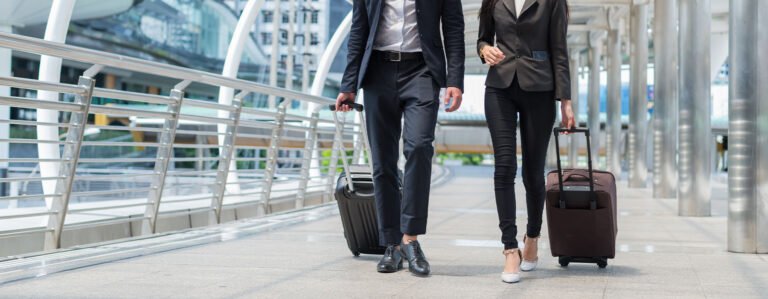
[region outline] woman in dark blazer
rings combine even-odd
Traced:
[[[484,0],[481,7],[477,51],[484,63],[490,66],[486,81],[485,112],[492,139],[495,160],[494,186],[499,222],[506,259],[502,280],[509,283],[520,281],[520,270],[529,271],[535,268],[538,260],[537,243],[540,235],[545,198],[545,176],[544,172],[546,153],[556,115],[556,100],[560,101],[563,119],[562,125],[569,128],[575,126],[571,104],[569,61],[566,41],[568,17],[568,6],[565,0]],[[514,183],[517,167],[517,153],[516,135],[518,121],[520,126],[522,155],[522,177],[526,192],[528,222],[524,239],[525,245],[522,254],[518,248]]]

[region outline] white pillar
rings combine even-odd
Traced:
[[[258,16],[261,10],[264,0],[249,0],[246,4],[233,33],[231,41],[227,50],[227,54],[224,61],[222,76],[236,78],[242,58],[245,45],[250,36],[251,27]],[[239,180],[236,171],[236,161],[233,159],[229,166],[230,171],[227,182],[233,184],[228,184],[227,191],[238,193],[240,189],[237,183]],[[225,105],[232,105],[232,101],[234,97],[234,89],[227,87],[220,87],[218,98],[220,104]],[[218,125],[218,133],[222,134],[226,134],[226,125]],[[224,135],[218,135],[218,145],[223,146],[225,137]],[[225,118],[229,117],[229,113],[225,111],[219,111],[219,117]]]
[[[50,12],[45,32],[44,39],[51,42],[64,43],[75,3],[75,0],[54,0]],[[43,55],[40,60],[39,77],[40,81],[52,82],[59,83],[61,70],[62,58],[47,56]],[[58,144],[54,144],[38,143],[38,157],[41,159],[60,159],[60,150]],[[50,126],[37,126],[37,136],[38,140],[54,141],[59,141],[59,135],[58,128]],[[59,173],[59,162],[40,162],[40,173],[41,177],[56,177]],[[59,111],[40,109],[37,110],[37,122],[50,122],[54,123],[58,122]],[[58,101],[59,94],[55,92],[45,91],[38,91],[37,98],[41,100],[54,101]],[[42,184],[44,194],[54,194],[57,180],[44,180]],[[51,198],[46,198],[46,202],[50,209],[51,202]]]
[[[10,77],[12,72],[12,50],[5,48],[0,48],[0,76],[6,77]],[[0,142],[0,159],[5,159],[9,158],[9,143],[5,142]],[[2,123],[0,126],[0,139],[8,139],[10,134],[10,126],[6,123]],[[6,120],[10,119],[10,106],[0,106],[0,119]],[[0,178],[4,178],[7,177],[8,165],[10,163],[4,162],[0,162]],[[9,190],[5,188],[10,185],[10,183],[2,183],[0,187],[0,196],[4,196],[8,195]],[[6,86],[0,86],[0,96],[10,96],[10,88]],[[9,25],[0,25],[0,32],[8,33],[12,33],[12,27]]]

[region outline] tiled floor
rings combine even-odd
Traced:
[[[510,285],[499,282],[502,257],[491,181],[492,167],[464,167],[455,169],[451,180],[434,189],[430,207],[430,226],[422,243],[434,271],[429,278],[413,277],[406,270],[395,274],[379,274],[375,272],[376,256],[353,257],[346,247],[339,218],[331,217],[243,239],[207,245],[101,265],[0,286],[0,298],[254,298],[277,297],[289,298],[404,297],[455,298],[521,297],[546,298],[657,298],[661,297],[768,298],[768,256],[734,254],[725,252],[726,222],[725,217],[689,218],[676,216],[677,201],[651,199],[649,189],[627,189],[625,182],[619,182],[619,235],[616,259],[610,261],[607,270],[586,264],[574,264],[562,269],[549,254],[546,227],[540,244],[541,264],[536,271],[524,274],[522,283]],[[723,209],[725,185],[716,185],[714,194],[721,194],[712,207]],[[519,200],[518,227],[526,226],[524,200]],[[724,211],[715,211],[717,215],[725,215]]]

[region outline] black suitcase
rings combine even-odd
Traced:
[[[362,253],[367,254],[383,254],[386,248],[379,245],[379,239],[375,200],[373,193],[373,184],[370,169],[367,167],[357,167],[351,164],[350,171],[344,170],[338,178],[335,193],[335,198],[337,202],[343,226],[345,236],[349,249],[356,257]],[[350,190],[347,178],[349,176],[353,185],[354,191]]]
[[[339,209],[345,236],[350,251],[356,256],[362,254],[383,254],[386,248],[379,245],[379,235],[371,167],[370,164],[356,165],[350,165],[342,143],[339,139],[340,150],[343,170],[337,181],[335,196]],[[369,146],[363,113],[363,106],[359,104],[352,104],[354,109],[360,114],[362,135],[365,149],[369,152]],[[334,112],[333,114],[337,132],[336,136],[341,136],[342,127],[337,116]],[[335,108],[332,104],[330,108],[333,112]],[[400,180],[402,183],[402,172],[400,172]]]

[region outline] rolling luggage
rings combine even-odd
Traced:
[[[555,139],[557,151],[557,169],[548,173],[546,188],[546,208],[551,251],[553,256],[558,257],[561,266],[566,267],[570,262],[595,263],[601,268],[606,268],[607,260],[615,257],[615,247],[617,231],[617,198],[615,178],[611,172],[593,170],[589,130],[580,128],[572,129],[555,128],[553,132]],[[560,159],[558,135],[562,132],[583,133],[587,138],[588,169],[562,169]]]
[[[362,254],[383,254],[387,248],[379,245],[379,236],[373,185],[371,160],[367,159],[369,164],[357,164],[349,165],[342,142],[340,148],[343,170],[337,181],[335,196],[339,209],[345,236],[350,251],[356,256]],[[363,112],[363,105],[356,103],[352,104],[354,110],[360,113],[362,138],[366,152],[370,152]],[[335,112],[333,114],[337,135],[341,135],[342,127]],[[331,111],[335,111],[335,106],[330,104]],[[402,183],[402,172],[399,177]]]

